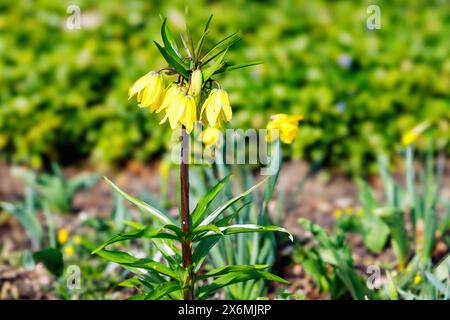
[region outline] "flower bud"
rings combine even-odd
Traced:
[[[191,76],[190,85],[188,93],[191,95],[196,96],[200,93],[203,83],[203,79],[201,70],[199,69],[197,69],[193,71]]]

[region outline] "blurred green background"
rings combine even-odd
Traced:
[[[131,159],[148,162],[158,158],[165,148],[170,133],[167,127],[158,125],[159,118],[137,108],[136,103],[127,101],[127,90],[136,79],[148,71],[163,66],[163,61],[152,42],[159,39],[160,15],[168,16],[172,30],[184,30],[186,16],[191,29],[200,32],[210,13],[215,14],[208,40],[209,45],[234,31],[241,31],[245,39],[230,53],[230,59],[263,60],[263,65],[235,71],[220,79],[223,87],[230,92],[234,115],[231,127],[264,127],[270,114],[280,112],[304,114],[305,119],[295,143],[286,150],[289,157],[311,160],[325,159],[325,164],[348,173],[366,173],[374,169],[374,155],[377,150],[387,151],[392,155],[401,149],[400,138],[402,134],[424,120],[432,122],[430,133],[439,148],[449,151],[450,127],[450,1],[203,1],[62,1],[0,0],[0,159],[40,167],[54,160],[64,164],[88,161],[100,168],[122,164]],[[371,3],[381,7],[381,30],[366,29],[367,7]],[[71,3],[81,8],[81,29],[70,30],[66,29],[67,9]]]

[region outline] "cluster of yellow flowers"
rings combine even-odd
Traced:
[[[72,257],[75,253],[75,249],[73,245],[69,243],[69,232],[66,228],[62,228],[58,230],[57,235],[57,240],[60,245],[63,246],[63,250],[67,257]],[[81,237],[77,235],[75,235],[72,240],[72,242],[76,245],[80,245],[81,243]]]
[[[364,215],[364,211],[363,208],[359,207],[357,208],[347,207],[344,209],[339,208],[335,209],[333,213],[335,218],[338,219],[345,215],[351,217],[349,216],[356,215],[357,217],[361,217]]]
[[[197,69],[192,72],[188,86],[177,83],[172,83],[166,88],[161,73],[152,71],[138,79],[132,86],[129,91],[129,99],[136,95],[140,108],[149,108],[151,112],[158,112],[165,111],[165,115],[159,124],[162,124],[168,120],[171,128],[174,129],[182,125],[189,134],[193,130],[195,122],[200,120],[212,127],[220,126],[224,122],[230,121],[232,117],[232,111],[228,95],[226,91],[220,88],[212,89],[203,103],[199,117],[197,107],[200,101],[203,82],[201,69]]]

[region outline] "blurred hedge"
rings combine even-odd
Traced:
[[[447,149],[450,136],[450,6],[449,1],[374,1],[381,7],[382,29],[366,30],[367,5],[375,2],[341,1],[194,1],[187,5],[190,27],[199,30],[210,13],[215,14],[209,42],[239,29],[245,40],[231,53],[231,57],[242,56],[249,60],[264,60],[264,65],[236,71],[223,80],[222,84],[230,93],[235,112],[232,127],[264,127],[270,114],[277,112],[302,113],[307,118],[292,149],[292,156],[315,160],[324,158],[329,165],[354,173],[370,170],[375,150],[398,150],[400,134],[426,119],[433,122],[432,134],[439,146]],[[0,157],[9,161],[27,163],[37,167],[50,160],[69,162],[87,159],[99,166],[117,164],[130,159],[149,161],[164,149],[169,131],[157,125],[157,119],[127,100],[127,89],[138,76],[163,64],[151,40],[159,38],[160,14],[169,17],[172,28],[181,30],[184,25],[185,1],[52,1],[0,0]],[[68,4],[77,4],[81,8],[83,24],[81,30],[65,30]]]

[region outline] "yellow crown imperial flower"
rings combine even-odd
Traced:
[[[274,135],[275,131],[278,130],[280,140],[284,143],[288,144],[292,143],[298,131],[298,124],[303,118],[303,116],[299,115],[276,114],[271,117],[267,127],[268,132],[267,136],[267,140],[271,141],[275,138]]]
[[[62,244],[61,245],[66,243],[68,241],[69,235],[69,231],[67,229],[63,228],[61,229],[59,229],[57,233],[57,237],[58,243]]]
[[[184,125],[184,126],[189,134],[193,130],[194,124],[197,120],[197,109],[195,99],[192,95],[186,95],[184,92],[180,91],[172,100],[167,108],[166,115],[160,123],[164,123],[168,118],[170,126],[172,130],[176,128],[180,125]]]
[[[220,126],[223,121],[229,122],[232,117],[232,111],[228,95],[226,91],[222,89],[213,89],[204,103],[201,110],[201,118],[205,113],[207,122],[211,127]]]
[[[203,82],[203,78],[202,73],[200,69],[197,69],[193,71],[191,76],[190,85],[188,93],[196,97],[200,92],[202,88]]]
[[[179,85],[174,83],[172,83],[168,88],[166,91],[163,101],[161,105],[156,111],[156,113],[158,113],[168,108],[173,101],[174,98],[182,91]]]
[[[163,101],[165,94],[165,90],[163,78],[161,74],[157,72],[151,71],[137,80],[129,90],[128,96],[130,100],[137,93],[137,101],[141,108],[149,107],[151,112],[153,112],[158,109]]]
[[[219,129],[210,127],[206,129],[200,133],[199,138],[206,146],[207,147],[220,145],[222,133]]]

